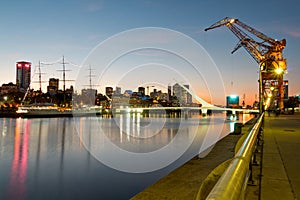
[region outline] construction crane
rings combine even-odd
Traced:
[[[206,31],[220,27],[225,26],[231,30],[239,40],[238,44],[236,46],[231,53],[237,52],[236,51],[243,46],[246,50],[254,59],[259,65],[260,79],[260,85],[259,89],[260,97],[260,111],[262,111],[272,107],[279,109],[279,111],[282,111],[284,107],[283,98],[284,100],[284,93],[283,76],[286,72],[286,59],[283,57],[282,52],[286,45],[286,41],[287,40],[283,39],[279,41],[267,36],[266,35],[247,25],[237,19],[227,17],[206,28],[205,31]],[[251,34],[261,41],[256,41],[247,34]]]

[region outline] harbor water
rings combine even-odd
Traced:
[[[0,118],[0,199],[128,199],[144,189],[206,149],[207,141],[211,141],[225,137],[228,133],[234,131],[234,123],[248,121],[252,116],[248,114],[240,115],[237,121],[228,120],[226,114],[220,113],[211,116],[203,117],[199,115],[191,115],[185,118],[167,118],[156,116],[143,117],[139,115],[120,115],[113,118],[100,117],[56,118],[34,118],[30,119],[14,118]],[[212,135],[214,139],[209,139]]]

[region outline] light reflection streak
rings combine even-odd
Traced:
[[[134,134],[136,133],[135,126],[135,113],[133,113],[132,118],[132,133],[133,137],[137,136]],[[129,134],[130,134],[130,133],[129,132]]]
[[[39,122],[38,140],[37,147],[36,157],[36,161],[35,172],[36,170],[35,176],[35,180],[39,179],[38,178],[40,167],[40,162],[41,146],[42,130],[42,126],[43,120],[40,119]]]
[[[203,117],[197,115],[186,118],[167,118],[163,117],[151,118],[143,118],[140,114],[132,113],[127,113],[114,116],[114,118],[100,121],[100,127],[96,119],[86,120],[80,126],[85,127],[78,130],[83,131],[83,143],[96,159],[103,163],[108,164],[115,162],[120,167],[120,163],[130,167],[132,162],[125,158],[127,157],[131,159],[128,155],[133,155],[139,159],[137,162],[147,165],[148,161],[144,155],[146,154],[153,157],[154,154],[158,155],[158,162],[164,162],[172,155],[178,156],[180,152],[186,152],[190,147],[189,153],[194,156],[212,147],[216,142],[229,134],[229,130],[234,129],[234,122],[229,121],[224,113],[213,116]],[[90,146],[86,136],[96,129],[100,131],[93,135]],[[156,152],[165,150],[164,154],[159,154]],[[176,151],[183,146],[185,147],[180,151]],[[149,126],[149,121],[151,122]]]
[[[14,142],[14,151],[13,160],[12,164],[10,177],[9,194],[9,198],[12,199],[24,199],[25,197],[26,189],[25,184],[27,172],[28,152],[29,133],[30,125],[30,121],[22,119],[16,119],[16,124]],[[25,125],[24,131],[23,129],[23,125]]]
[[[139,113],[137,113],[137,119],[136,123],[137,135],[139,138],[140,134],[140,124],[141,114]]]
[[[123,134],[123,116],[120,116],[120,126],[119,124],[120,132],[120,143],[123,143],[123,136],[122,138]]]
[[[127,139],[130,143],[130,113],[126,114],[126,133]]]
[[[229,123],[230,125],[230,133],[233,133],[234,132],[235,122],[231,122]]]
[[[243,114],[242,117],[242,123],[245,124],[249,118],[250,114]]]
[[[83,127],[83,118],[80,118],[79,123],[79,133],[80,145],[80,149],[82,149],[83,145],[82,141]]]
[[[5,136],[6,136],[7,129],[6,122],[6,118],[3,118],[2,131],[2,135]]]

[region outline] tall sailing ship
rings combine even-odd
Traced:
[[[57,106],[53,104],[34,104],[30,105],[25,105],[19,106],[17,111],[16,112],[17,116],[20,117],[66,117],[89,116],[100,115],[102,111],[102,107],[100,106],[94,106],[78,108],[64,108]]]
[[[91,116],[100,115],[102,112],[102,106],[89,105],[89,106],[86,105],[78,107],[73,106],[71,107],[61,107],[52,103],[33,103],[35,104],[24,105],[24,102],[27,96],[29,91],[29,86],[23,98],[21,106],[19,106],[17,111],[16,112],[17,117],[68,117],[87,116]],[[65,73],[66,69],[65,68],[65,64],[64,56],[62,60],[63,68],[61,71],[63,72],[63,91],[65,94]],[[41,90],[41,80],[40,61],[39,63],[39,74],[40,92]]]

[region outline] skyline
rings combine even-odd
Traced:
[[[0,63],[2,71],[0,78],[0,84],[11,82],[15,82],[15,63],[20,60],[26,60],[32,62],[32,73],[39,61],[49,63],[58,60],[64,55],[69,62],[77,65],[67,65],[66,69],[73,69],[67,73],[67,78],[76,78],[80,71],[79,65],[86,64],[91,64],[93,68],[98,68],[97,64],[86,62],[89,58],[93,49],[102,42],[111,37],[129,30],[146,27],[159,27],[180,32],[199,43],[209,55],[217,67],[223,80],[225,95],[236,94],[241,97],[246,93],[246,104],[252,104],[255,96],[258,92],[258,65],[245,50],[241,49],[234,54],[230,53],[238,41],[232,33],[224,27],[207,33],[203,30],[219,20],[227,16],[237,18],[252,27],[271,37],[280,40],[285,37],[288,45],[283,52],[288,64],[288,74],[285,75],[285,79],[289,80],[289,95],[300,94],[299,66],[300,59],[297,54],[300,49],[300,31],[299,24],[300,16],[296,14],[300,4],[295,0],[283,2],[279,1],[251,1],[252,7],[259,7],[260,11],[245,9],[245,4],[235,1],[229,1],[223,4],[218,1],[191,1],[187,2],[179,1],[131,1],[127,2],[117,1],[78,1],[25,1],[16,1],[4,2],[1,8],[0,21],[2,25]],[[160,52],[157,57],[157,51],[141,51],[136,53],[146,61],[154,61],[148,57],[155,57],[156,61],[160,61],[158,57],[163,55],[168,58],[173,59],[170,55]],[[62,79],[60,73],[54,71],[59,70],[63,67],[59,64],[42,68],[42,72],[53,71],[47,75]],[[117,62],[114,69],[116,72],[126,70]],[[121,61],[127,63],[130,58],[135,59],[137,55],[131,54]],[[223,93],[219,99],[212,103],[219,104],[219,101],[226,101]],[[150,66],[156,70],[161,69],[163,65]],[[193,80],[192,85],[197,86],[203,84]],[[154,39],[160,39],[162,43],[167,39],[159,36]],[[136,80],[137,86],[144,84],[141,80]],[[146,72],[151,76],[151,69]],[[108,83],[115,87],[119,85]],[[175,63],[168,62],[169,66]],[[162,74],[168,72],[164,69]],[[172,76],[168,81],[173,81]],[[48,77],[43,80],[48,82]],[[272,10],[270,15],[268,8]],[[137,66],[142,64],[137,62]],[[126,84],[122,87],[127,88]]]

